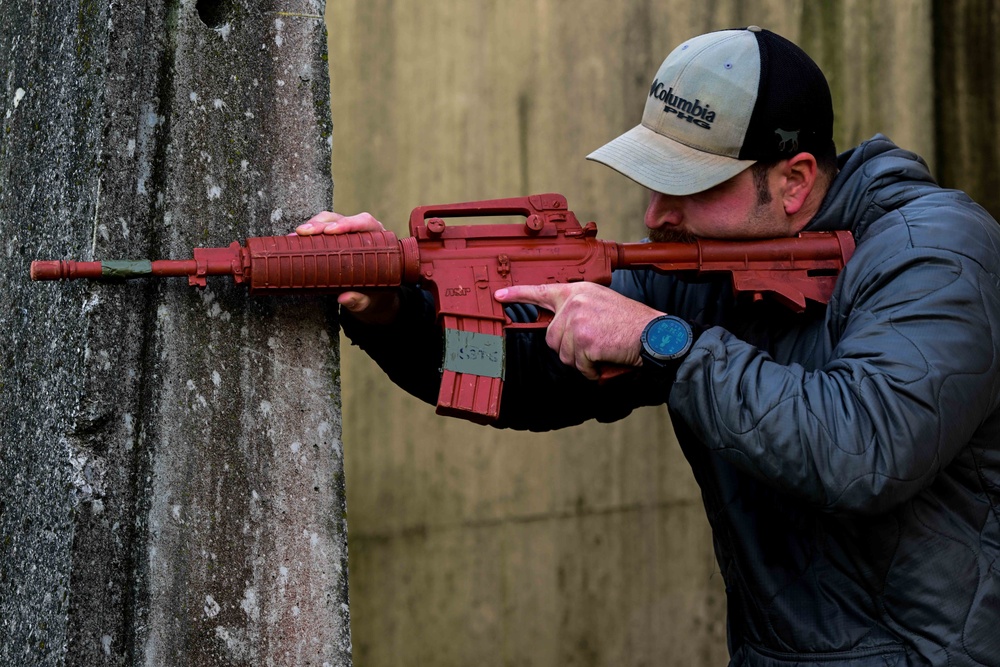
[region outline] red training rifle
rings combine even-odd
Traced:
[[[305,236],[275,236],[248,238],[245,247],[236,242],[225,248],[195,248],[191,260],[77,262],[73,261],[33,261],[30,268],[32,280],[123,279],[147,276],[188,276],[189,284],[204,287],[207,276],[228,275],[255,295],[314,292],[325,293],[397,287],[402,284],[418,284],[432,293],[445,338],[445,357],[437,412],[483,423],[498,416],[503,378],[503,333],[512,328],[546,328],[552,314],[543,312],[535,323],[511,323],[493,292],[506,286],[586,281],[608,285],[614,269],[652,268],[658,271],[729,272],[736,293],[748,293],[758,300],[767,294],[797,312],[805,309],[807,300],[827,304],[838,276],[855,249],[851,232],[803,232],[796,237],[745,241],[698,240],[692,243],[619,243],[597,239],[595,222],[582,227],[561,194],[543,194],[525,197],[419,207],[410,213],[410,237],[400,238],[388,231]],[[524,224],[446,225],[445,217],[524,216]]]

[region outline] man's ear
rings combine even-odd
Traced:
[[[781,202],[787,216],[794,216],[800,212],[817,184],[818,166],[816,158],[810,153],[803,152],[795,155],[783,163],[781,170],[783,181],[781,192]]]

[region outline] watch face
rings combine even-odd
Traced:
[[[691,330],[686,324],[678,318],[670,316],[664,316],[656,319],[649,325],[644,333],[644,344],[649,353],[656,357],[663,359],[672,359],[686,352],[691,342]]]

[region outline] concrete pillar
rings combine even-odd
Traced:
[[[171,0],[110,3],[79,0],[0,2],[0,275],[5,276],[0,298],[0,665],[349,665],[351,658],[347,588],[346,517],[342,460],[338,353],[333,312],[319,298],[249,299],[242,288],[220,279],[199,292],[180,280],[120,284],[30,283],[27,268],[32,259],[188,258],[195,246],[223,246],[248,236],[283,233],[318,209],[331,207],[329,96],[322,0]]]

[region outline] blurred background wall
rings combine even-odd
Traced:
[[[637,123],[651,79],[662,59],[682,40],[705,31],[758,23],[799,43],[827,72],[836,105],[838,148],[845,149],[879,132],[924,156],[943,183],[966,189],[996,215],[1000,211],[998,81],[999,3],[983,0],[952,1],[632,0],[336,0],[327,9],[334,132],[333,169],[337,211],[370,211],[398,233],[406,233],[406,217],[413,206],[554,191],[564,193],[581,221],[597,220],[603,238],[627,241],[640,238],[647,193],[624,177],[583,159],[588,152]],[[615,425],[588,425],[552,434],[507,433],[442,418],[389,383],[365,357],[346,343],[343,355],[344,435],[348,497],[352,626],[355,662],[366,667],[397,665],[725,665],[724,586],[716,565],[700,496],[662,410],[646,409]]]

